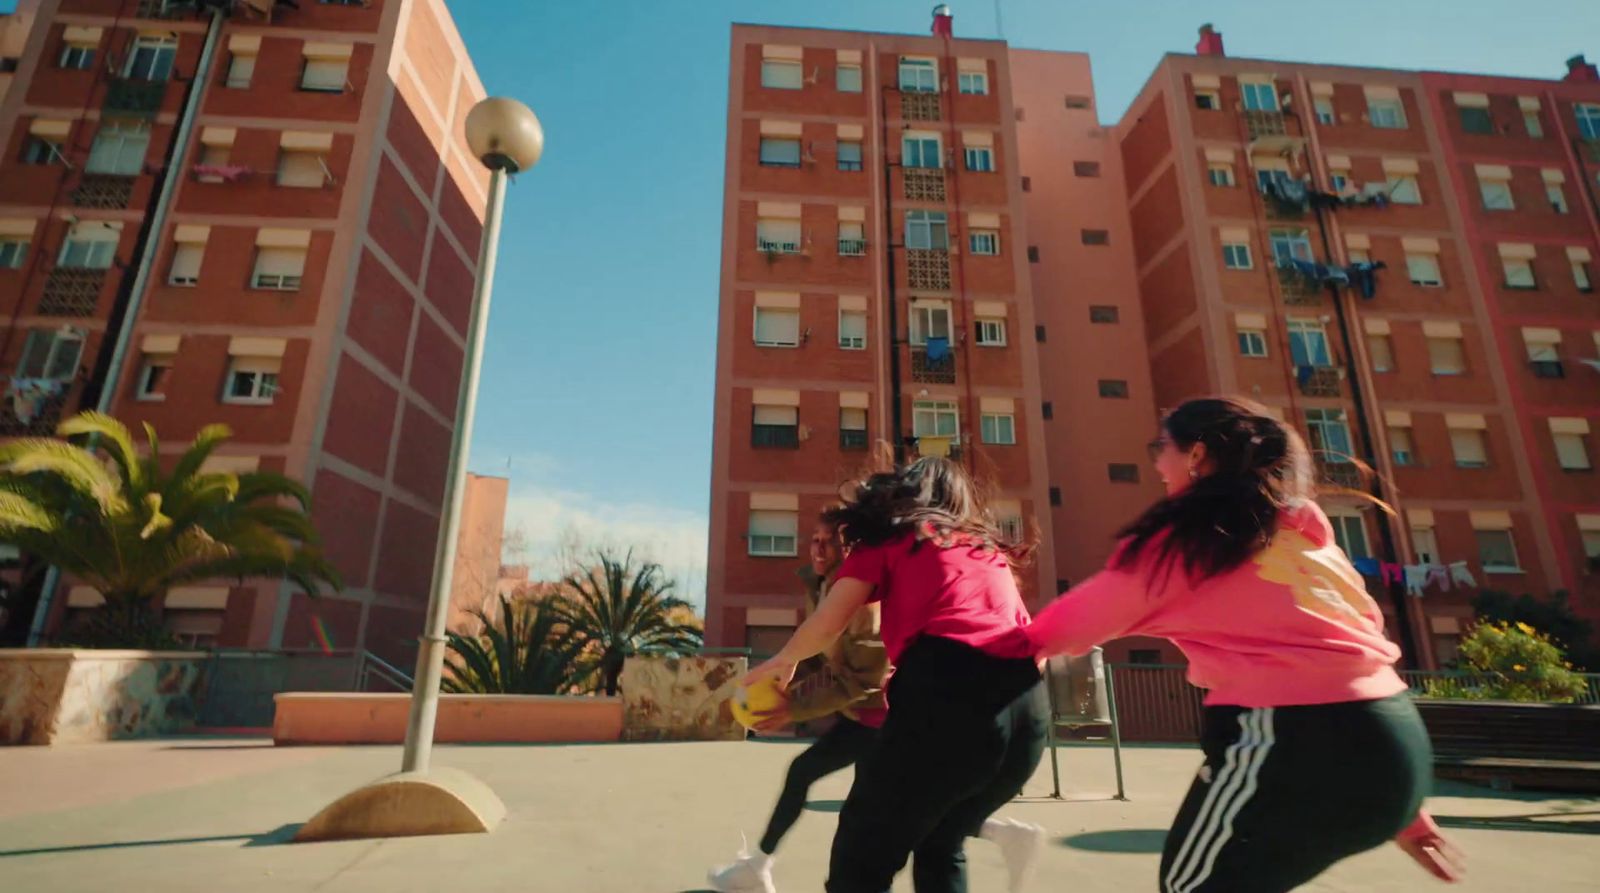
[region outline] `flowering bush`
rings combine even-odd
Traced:
[[[1429,680],[1425,692],[1428,697],[1541,702],[1571,702],[1587,692],[1587,682],[1566,660],[1562,650],[1545,635],[1526,623],[1479,623],[1460,644],[1458,660],[1461,675],[1450,678]]]

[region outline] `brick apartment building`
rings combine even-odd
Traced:
[[[130,348],[113,401],[114,414],[131,425],[154,424],[166,449],[177,449],[206,423],[225,422],[235,433],[218,467],[279,470],[308,484],[327,550],[345,576],[346,592],[314,602],[275,583],[218,584],[172,591],[163,607],[169,626],[198,643],[259,647],[309,647],[318,619],[336,647],[367,647],[393,660],[408,660],[426,601],[487,183],[460,136],[464,114],[484,93],[443,0],[301,0],[297,7],[260,0],[197,3],[154,0],[23,0],[6,33],[25,32],[7,63],[13,74],[0,106],[0,304],[8,316],[0,340],[8,396],[0,405],[0,437],[47,434],[63,416],[93,405],[109,374],[110,346],[117,332],[132,326]],[[99,596],[67,582],[55,600],[54,628],[68,611],[93,609]]]

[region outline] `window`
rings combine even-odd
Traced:
[[[747,551],[750,556],[764,557],[792,557],[797,555],[798,531],[798,513],[786,511],[751,511],[747,536]]]
[[[1431,374],[1452,376],[1464,374],[1466,367],[1462,339],[1458,337],[1427,337],[1427,344],[1430,360]]]
[[[1068,95],[1064,97],[1064,106],[1068,109],[1074,109],[1081,110],[1093,108],[1093,102],[1092,97],[1080,95]]]
[[[163,34],[159,35],[139,34],[133,43],[124,76],[132,80],[165,81],[170,78],[175,60],[178,41],[176,34]]]
[[[1415,175],[1407,174],[1397,174],[1389,176],[1388,187],[1390,200],[1396,204],[1409,204],[1414,205],[1423,204],[1418,180]]]
[[[999,232],[994,230],[969,230],[969,251],[975,255],[994,256],[999,254]]]
[[[1194,95],[1195,107],[1200,110],[1221,110],[1221,105],[1220,94],[1216,91],[1212,90],[1197,90]]]
[[[127,176],[135,176],[141,172],[149,143],[150,131],[148,123],[124,120],[110,120],[103,123],[94,140],[85,168],[86,172]]]
[[[1274,261],[1281,266],[1292,260],[1315,261],[1307,230],[1274,230],[1269,231],[1269,241]]]
[[[958,89],[960,93],[974,95],[987,95],[989,91],[987,72],[959,72],[958,77]]]
[[[1600,140],[1600,105],[1584,103],[1578,103],[1575,107],[1575,115],[1580,136],[1589,140]]]
[[[1350,434],[1343,410],[1335,409],[1305,409],[1310,448],[1317,453],[1320,461],[1336,464],[1349,464],[1352,459],[1352,452]]]
[[[1269,82],[1241,82],[1240,86],[1243,99],[1244,109],[1254,111],[1278,111],[1278,99],[1274,85]]]
[[[866,248],[866,242],[864,232],[864,223],[855,221],[841,221],[839,225],[838,240],[838,253],[842,256],[864,256]]]
[[[1224,187],[1233,187],[1235,183],[1234,171],[1231,164],[1211,163],[1208,167],[1208,179],[1211,186]]]
[[[803,85],[803,75],[801,63],[797,61],[764,59],[761,68],[761,85],[766,88],[799,90]]]
[[[1417,562],[1426,564],[1437,563],[1440,554],[1434,530],[1430,525],[1429,527],[1412,527],[1410,531],[1413,551]]]
[[[1289,347],[1292,364],[1297,367],[1309,366],[1322,367],[1330,366],[1332,362],[1327,337],[1322,323],[1316,320],[1290,319],[1287,323]]]
[[[976,335],[976,341],[979,346],[1001,347],[1007,345],[1005,319],[977,319],[975,323]]]
[[[1045,343],[1047,340],[1047,327],[1041,324],[1035,327],[1036,342],[1041,343]]]
[[[1342,194],[1353,189],[1349,171],[1344,169],[1335,169],[1330,171],[1330,183],[1335,193]]]
[[[1027,258],[1030,263],[1036,263],[1040,261],[1040,249],[1036,246],[1030,245],[1027,249]]]
[[[1575,471],[1589,471],[1593,467],[1583,433],[1572,431],[1553,431],[1552,436],[1555,450],[1560,467],[1564,470]]]
[[[899,65],[899,89],[903,92],[926,93],[935,93],[939,91],[937,73],[932,59],[901,58]]]
[[[1404,109],[1400,99],[1368,99],[1368,117],[1373,127],[1385,129],[1405,129],[1407,125]]]
[[[767,347],[797,347],[800,342],[800,315],[798,310],[757,306],[754,312],[754,341],[756,345]]]
[[[1259,191],[1268,195],[1275,184],[1288,184],[1296,181],[1286,169],[1264,169],[1256,171],[1256,177]]]
[[[1463,131],[1470,134],[1478,134],[1489,135],[1493,133],[1493,121],[1488,108],[1480,107],[1462,107],[1458,110]]]
[[[1336,125],[1336,113],[1331,99],[1327,97],[1316,97],[1314,101],[1315,118],[1318,124],[1326,126]]]
[[[1564,378],[1564,371],[1559,350],[1560,340],[1558,331],[1542,332],[1524,329],[1523,336],[1531,370],[1537,378]]]
[[[252,53],[232,53],[230,57],[225,82],[226,87],[234,89],[248,89],[251,83],[256,62],[256,55]]]
[[[1108,467],[1108,478],[1111,482],[1124,483],[1139,483],[1139,471],[1137,465],[1129,463],[1110,463]]]
[[[752,424],[752,446],[760,448],[774,448],[797,449],[799,445],[798,420],[798,408],[793,406],[754,405],[753,409]]]
[[[1397,466],[1411,466],[1416,464],[1416,457],[1411,428],[1397,426],[1388,428],[1388,433],[1393,463]]]
[[[165,388],[169,379],[175,357],[170,354],[146,354],[137,379],[135,391],[136,399],[143,401],[160,401],[165,399]]]
[[[1385,334],[1369,334],[1365,337],[1372,368],[1374,372],[1391,372],[1395,370],[1395,363],[1391,337]]]
[[[29,331],[17,370],[17,377],[64,381],[72,379],[77,374],[84,346],[82,335],[77,330],[66,327],[56,329],[35,329]]]
[[[850,64],[841,64],[836,67],[836,89],[841,92],[862,92],[862,71],[860,65]]]
[[[19,269],[25,260],[29,244],[29,240],[14,237],[0,239],[0,269]]]
[[[1514,289],[1535,289],[1537,285],[1531,260],[1524,258],[1502,257],[1502,262],[1504,273],[1504,283],[1506,287]]]
[[[300,86],[303,91],[341,93],[345,90],[348,78],[349,57],[309,57],[305,57]]]
[[[838,144],[837,155],[837,168],[842,171],[862,171],[862,142],[841,140]]]
[[[1246,243],[1235,243],[1223,242],[1222,249],[1224,264],[1226,268],[1239,270],[1250,269],[1252,264],[1250,249]]]
[[[1365,249],[1359,249],[1351,248],[1347,250],[1347,255],[1351,264],[1360,263],[1371,263],[1371,259],[1370,252]]]
[[[1351,560],[1372,558],[1368,545],[1365,526],[1362,518],[1358,515],[1331,514],[1329,518],[1333,528],[1337,545]]]
[[[864,350],[866,346],[867,322],[867,314],[862,311],[840,311],[838,344],[841,349],[854,350]]]
[[[63,45],[61,53],[58,59],[58,67],[62,69],[81,70],[87,70],[92,69],[95,55],[95,46],[69,43]]]
[[[1485,572],[1520,572],[1520,566],[1511,530],[1506,529],[1496,530],[1475,530],[1475,536],[1478,548],[1480,563]]]
[[[1139,665],[1158,666],[1162,664],[1161,650],[1157,649],[1130,649],[1128,653],[1128,664],[1133,665]],[[1060,587],[1064,592],[1066,587]]]
[[[1489,466],[1484,432],[1475,428],[1452,428],[1449,432],[1455,464],[1459,468],[1480,469]]]
[[[1043,401],[1041,405],[1041,415],[1044,420],[1051,420],[1053,417],[1053,403],[1050,401]]]
[[[1031,178],[1027,176],[1022,176],[1020,179],[1022,192],[1031,192]]]
[[[1546,194],[1553,210],[1558,214],[1568,214],[1570,209],[1565,196],[1562,184],[1558,182],[1546,181]]]
[[[848,450],[865,450],[868,445],[867,429],[868,425],[867,409],[850,407],[840,409],[840,448]]]
[[[258,289],[293,291],[300,288],[306,254],[305,249],[295,248],[262,247],[258,249],[250,287]]]
[[[801,147],[800,140],[791,138],[780,138],[762,137],[759,146],[759,163],[763,166],[798,168],[801,164]]]
[[[1240,329],[1237,334],[1238,344],[1240,355],[1246,357],[1265,358],[1268,354],[1265,331],[1257,329]]]
[[[1571,267],[1575,285],[1580,292],[1591,292],[1593,288],[1588,261],[1572,260]]]
[[[1097,383],[1098,393],[1101,398],[1116,399],[1127,399],[1129,395],[1128,381],[1124,380],[1099,380]]]
[[[919,346],[926,345],[930,338],[942,338],[948,340],[951,336],[951,311],[948,304],[923,300],[914,304],[910,314],[910,343]]]
[[[279,186],[299,188],[321,188],[329,178],[323,155],[314,151],[284,150],[279,154],[276,182]]]
[[[1085,229],[1081,231],[1081,240],[1082,244],[1090,246],[1103,246],[1109,244],[1109,233],[1107,230],[1091,229]]]
[[[204,250],[204,242],[176,242],[169,270],[168,284],[175,286],[194,286],[198,284],[199,276]]]
[[[909,168],[943,168],[942,153],[939,138],[935,135],[907,133],[902,140],[902,166]]]
[[[102,225],[90,224],[76,224],[64,241],[57,263],[61,268],[108,269],[112,264],[121,230]]]
[[[770,254],[783,254],[800,253],[801,225],[799,219],[781,218],[763,218],[757,220],[757,249]]]
[[[906,225],[905,246],[910,249],[945,250],[949,248],[948,231],[948,220],[946,212],[913,210],[906,213]]]
[[[984,413],[981,417],[981,435],[984,443],[998,445],[1016,445],[1014,416],[1009,413]]]
[[[62,152],[62,144],[56,141],[30,136],[25,142],[20,160],[23,164],[40,165],[47,165],[64,163],[65,158]]]
[[[952,401],[920,401],[913,402],[913,434],[917,437],[957,437],[959,430],[959,418],[956,404]]]
[[[1001,536],[1012,542],[1020,542],[1024,536],[1024,521],[1020,516],[1008,513],[999,515],[997,521]]]
[[[965,147],[964,153],[965,157],[965,165],[967,170],[977,172],[993,172],[994,168],[992,147]]]
[[[1048,488],[1050,505],[1058,507],[1062,505],[1062,492],[1060,487],[1052,486]],[[1058,588],[1062,591],[1069,587],[1059,585],[1062,581],[1058,581]]]
[[[1536,110],[1530,109],[1523,111],[1523,120],[1526,131],[1528,137],[1536,139],[1542,138],[1544,134],[1539,112]]]
[[[1498,179],[1487,179],[1480,175],[1479,181],[1480,191],[1484,208],[1488,210],[1514,210],[1515,206],[1511,187],[1509,181]]]
[[[1406,263],[1410,280],[1413,284],[1426,287],[1442,287],[1442,276],[1438,256],[1433,254],[1409,253],[1406,256]]]
[[[276,370],[276,359],[269,363],[236,356],[230,368],[224,402],[246,404],[270,404],[278,391],[278,374]]]
[[[1075,161],[1073,167],[1075,176],[1083,178],[1092,178],[1101,176],[1101,166],[1099,162],[1091,161]]]
[[[1119,323],[1120,319],[1119,307],[1112,305],[1089,305],[1089,319],[1092,324],[1114,324]]]

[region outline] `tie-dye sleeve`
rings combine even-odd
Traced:
[[[1142,624],[1154,613],[1155,599],[1147,590],[1145,574],[1138,568],[1125,570],[1108,568],[1063,594],[1040,611],[1025,632],[1038,655],[1083,654],[1107,640],[1138,633]]]

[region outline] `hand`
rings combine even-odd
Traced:
[[[1454,883],[1459,881],[1464,873],[1464,855],[1434,827],[1414,834],[1404,834],[1396,839],[1397,845],[1426,871],[1442,881]]]
[[[740,681],[739,685],[744,688],[748,688],[768,677],[775,678],[780,690],[786,690],[792,681],[796,671],[797,663],[785,660],[780,654],[764,662],[746,674]]]

